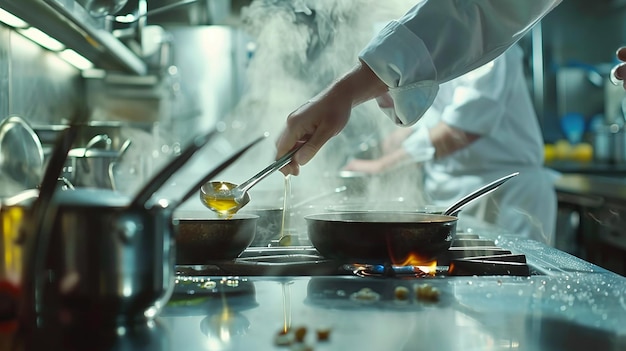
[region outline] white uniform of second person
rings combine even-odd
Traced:
[[[463,210],[460,215],[471,215],[509,230],[517,234],[550,244],[554,243],[554,231],[557,202],[554,187],[555,174],[543,167],[543,139],[525,79],[522,62],[522,50],[517,46],[513,46],[497,59],[465,75],[441,85],[435,101],[419,122],[413,126],[416,131],[401,144],[407,152],[419,156],[420,151],[432,146],[429,137],[428,129],[441,121],[454,128],[480,136],[478,140],[450,155],[424,163],[424,189],[436,205],[448,205],[479,187],[505,175],[515,172],[521,173],[503,185],[496,191]]]

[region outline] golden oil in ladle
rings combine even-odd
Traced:
[[[231,218],[237,211],[239,207],[233,195],[229,186],[230,183],[220,182],[210,183],[214,190],[210,195],[206,193],[201,193],[201,199],[205,206],[216,212],[220,218]]]

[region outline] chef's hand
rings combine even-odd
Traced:
[[[616,56],[619,60],[623,62],[614,67],[611,73],[612,76],[610,77],[612,82],[617,85],[621,84],[626,91],[626,47],[621,47],[616,51]],[[619,81],[614,81],[617,79]]]
[[[297,109],[288,116],[285,128],[277,140],[277,158],[285,154],[299,142],[305,141],[304,145],[294,156],[291,162],[279,170],[286,175],[290,174],[298,175],[300,165],[304,165],[310,161],[327,141],[339,133],[346,125],[350,117],[351,109],[361,103],[376,97],[386,92],[388,88],[371,70],[366,64],[359,61],[358,65],[315,97]]]

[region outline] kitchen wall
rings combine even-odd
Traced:
[[[78,70],[52,53],[35,44],[9,28],[0,25],[0,120],[10,115],[17,115],[22,117],[32,124],[46,124],[57,123],[81,112],[83,108],[83,98],[82,81]]]

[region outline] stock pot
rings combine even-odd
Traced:
[[[105,321],[124,322],[153,318],[170,296],[173,288],[175,256],[174,245],[174,230],[172,220],[172,208],[158,204],[148,207],[129,206],[130,198],[110,190],[81,188],[73,191],[57,192],[53,202],[57,208],[54,223],[51,229],[50,242],[46,269],[54,279],[51,283],[51,289],[58,296],[61,310],[82,321],[94,320],[94,315]]]
[[[207,174],[177,200],[157,198],[155,194],[171,176],[191,158],[216,133],[212,131],[194,139],[179,156],[171,161],[138,192],[132,199],[116,191],[107,189],[83,188],[62,192],[51,191],[51,175],[61,168],[63,147],[56,148],[50,163],[44,185],[28,217],[29,225],[25,235],[25,272],[23,281],[25,292],[21,314],[27,325],[40,324],[40,320],[51,327],[61,324],[90,323],[95,325],[143,322],[154,318],[173,292],[175,272],[175,232],[173,214],[176,208],[196,193],[199,187],[238,159],[243,153],[261,140],[257,139],[227,159]],[[66,146],[69,142],[58,145]]]

